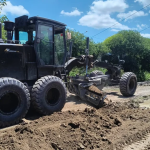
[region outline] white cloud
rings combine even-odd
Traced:
[[[141,34],[141,36],[148,38],[150,38],[150,34]]]
[[[121,30],[114,29],[111,29],[111,31],[117,32]]]
[[[150,1],[148,0],[136,0],[133,2],[139,2],[141,5],[146,6],[150,4]]]
[[[12,5],[10,1],[7,1],[7,5],[3,7],[1,14],[4,15],[8,14],[6,13],[12,13],[10,14],[18,16],[25,15],[29,15],[29,12],[21,5],[16,6]]]
[[[95,1],[93,2],[91,8],[90,6],[91,11],[88,13],[92,12],[93,14],[93,12],[97,14],[109,14],[115,12],[123,12],[127,7],[128,9],[128,6],[125,2],[125,0],[107,0],[105,1],[101,0],[97,0],[99,1]]]
[[[106,1],[100,0],[93,2],[91,8],[90,6],[90,11],[80,19],[78,24],[84,26],[86,26],[98,29],[107,28],[111,26],[113,26],[112,28],[114,29],[118,29],[125,30],[130,29],[126,26],[121,24],[115,20],[116,19],[111,18],[110,14],[112,13],[119,12],[123,12],[128,6],[125,2],[125,0],[108,0]],[[112,25],[116,24],[115,26]]]
[[[140,31],[141,30],[146,27],[149,27],[145,24],[143,24],[139,25],[138,23],[137,27]]]
[[[116,19],[111,18],[109,14],[103,15],[91,14],[90,14],[83,16],[79,21],[79,25],[91,27],[98,29],[105,28],[109,28],[107,27],[113,26],[112,28],[120,29],[124,30],[128,30],[129,28],[126,26],[121,24],[115,20]],[[112,25],[116,24],[115,25],[115,26]]]
[[[70,12],[65,12],[63,9],[61,12],[62,15],[69,16],[79,16],[84,12],[80,12],[76,7],[74,10]]]
[[[121,19],[125,19],[126,22],[128,19],[132,19],[137,17],[146,16],[149,14],[142,12],[144,11],[140,11],[132,10],[134,11],[130,11],[127,13],[120,13],[116,16]]]

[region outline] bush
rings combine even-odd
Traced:
[[[146,81],[150,80],[150,73],[146,71],[145,73],[144,71],[145,81]]]
[[[139,82],[146,81],[150,80],[150,72],[144,71],[140,71],[136,73],[135,73],[137,77],[137,81]]]
[[[80,68],[74,67],[76,68],[73,68],[71,72],[68,74],[71,76],[76,76],[76,74],[81,75],[85,75],[86,73],[86,69],[84,67]],[[95,70],[97,70],[102,71],[105,75],[105,72],[108,70],[103,68],[97,67],[93,67],[95,68],[88,69],[88,74]]]

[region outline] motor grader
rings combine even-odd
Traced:
[[[84,100],[87,100],[96,106],[100,106],[107,95],[101,91],[107,81],[112,82],[116,82],[120,84],[120,91],[125,96],[130,96],[134,94],[137,86],[137,80],[135,74],[131,73],[125,73],[121,78],[120,73],[120,67],[116,67],[105,62],[92,61],[92,56],[88,55],[89,47],[89,39],[87,39],[87,47],[85,51],[85,55],[74,58],[71,57],[72,46],[72,42],[70,42],[70,49],[67,53],[66,42],[67,41],[65,33],[66,25],[56,21],[39,17],[33,17],[23,16],[15,18],[15,22],[8,21],[4,22],[4,28],[7,32],[7,40],[3,41],[1,38],[1,29],[0,32],[0,127],[6,127],[18,123],[27,113],[31,104],[35,109],[36,111],[44,115],[48,115],[54,112],[61,111],[65,104],[67,95],[67,87],[70,92],[75,94]],[[85,65],[86,71],[86,75],[84,76],[69,77],[69,73],[74,66],[80,67]],[[96,64],[101,67],[107,68],[108,72],[105,75],[99,71],[95,71],[87,75],[87,69]],[[70,39],[69,35],[68,39]]]

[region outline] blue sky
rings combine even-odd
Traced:
[[[121,30],[136,30],[140,32],[144,29],[146,29],[141,34],[142,36],[150,38],[150,28],[146,30],[150,26],[150,0],[11,0],[7,2],[7,6],[4,7],[1,14],[6,14],[10,21],[14,21],[15,18],[22,15],[29,15],[29,17],[36,16],[44,17],[62,22],[66,24],[68,28],[78,31],[85,34],[87,36],[92,37],[95,42],[102,42],[108,37],[115,34]],[[103,32],[102,31],[115,24],[116,25],[107,30]],[[146,6],[149,6],[142,10],[140,10],[141,8]],[[97,33],[101,33],[96,36]]]

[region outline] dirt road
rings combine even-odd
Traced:
[[[113,101],[111,102],[126,102],[133,99],[134,100],[139,102],[143,102],[141,103],[140,104],[143,108],[144,106],[146,107],[150,107],[150,86],[138,86],[138,87],[134,96],[132,97],[127,98],[123,97],[120,93],[119,88],[118,86],[115,86],[111,87],[105,87],[103,90],[107,92],[107,98],[111,100]],[[64,108],[63,111],[74,110],[83,110],[88,107],[90,108],[91,107],[90,103],[88,103],[83,101],[82,102],[80,98],[72,94],[70,94],[68,93],[67,103],[66,103]]]
[[[142,87],[138,87],[137,91],[134,97],[125,99],[118,93],[118,89],[115,87],[107,88],[103,89],[108,92],[108,98],[112,100],[112,103],[98,110],[93,108],[90,104],[84,103],[77,97],[72,96],[74,95],[69,95],[67,102],[62,112],[56,113],[52,115],[48,116],[40,116],[36,114],[32,113],[28,114],[22,123],[18,125],[0,130],[0,150],[35,150],[40,150],[38,149],[47,150],[74,150],[86,149],[105,150],[123,150],[121,149],[127,150],[134,149],[136,150],[141,149],[145,150],[150,148],[150,109],[139,108],[137,106],[135,101],[145,102],[144,103],[149,101],[150,90],[150,86],[144,86]],[[149,107],[148,103],[146,106]]]

